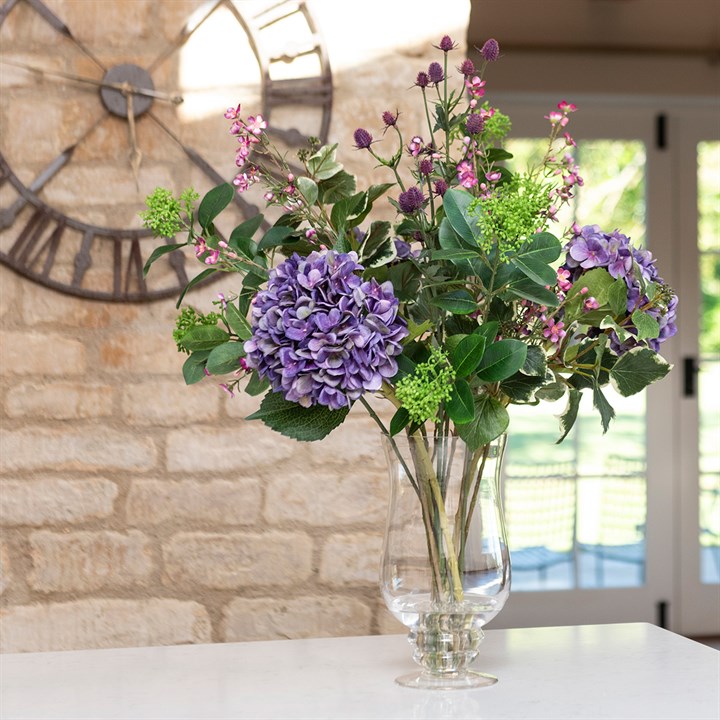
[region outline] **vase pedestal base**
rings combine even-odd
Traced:
[[[423,671],[419,671],[396,677],[395,682],[402,686],[420,689],[449,690],[464,689],[471,689],[491,686],[499,680],[494,676],[474,671],[468,671],[464,673],[433,674]]]

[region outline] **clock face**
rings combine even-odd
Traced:
[[[132,19],[133,2],[128,0],[120,29],[102,14],[102,4],[83,0],[7,0],[0,10],[0,78],[3,90],[0,102],[0,260],[26,277],[60,291],[87,298],[111,301],[143,301],[176,295],[202,268],[192,256],[172,253],[156,263],[147,278],[142,278],[142,266],[158,242],[142,227],[137,213],[144,209],[144,198],[160,185],[178,194],[190,185],[201,194],[235,176],[235,144],[223,111],[241,102],[243,116],[260,113],[268,120],[273,141],[291,157],[312,136],[327,141],[332,97],[332,81],[327,54],[307,5],[297,1],[214,0],[196,3],[191,15],[178,19],[178,5],[185,8],[194,3],[154,3],[152,17]],[[238,223],[265,210],[259,187],[236,197],[235,203],[219,222],[219,233],[226,234]]]

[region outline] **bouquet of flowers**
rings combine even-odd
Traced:
[[[549,134],[546,154],[537,166],[511,172],[506,163],[512,157],[502,144],[510,129],[510,119],[485,99],[485,69],[499,57],[499,44],[491,38],[482,46],[480,67],[466,59],[455,68],[450,58],[456,44],[446,35],[438,42],[439,60],[417,74],[415,85],[424,103],[427,126],[405,130],[399,112],[382,112],[382,141],[362,127],[354,131],[354,147],[375,159],[382,181],[362,190],[336,157],[337,146],[312,142],[290,160],[270,143],[262,115],[242,117],[240,105],[225,114],[236,142],[237,176],[200,199],[189,189],[178,199],[160,188],[149,199],[143,222],[161,238],[185,234],[184,242],[157,247],[146,268],[164,254],[189,246],[205,268],[189,285],[217,272],[237,273],[230,291],[218,300],[216,312],[205,314],[188,307],[181,312],[174,337],[179,349],[189,354],[183,370],[187,384],[222,375],[225,390],[263,396],[253,416],[277,432],[302,441],[321,440],[342,422],[355,402],[364,406],[389,439],[403,434],[423,441],[437,435],[463,441],[472,455],[481,459],[492,441],[507,431],[509,405],[568,399],[560,421],[560,442],[573,426],[583,393],[590,393],[605,431],[615,413],[602,390],[610,383],[623,396],[633,395],[668,373],[670,366],[658,353],[661,343],[674,334],[677,297],[659,275],[652,256],[619,231],[590,224],[553,232],[558,211],[583,183],[571,152],[575,144],[567,128],[575,106],[565,100],[547,115]],[[464,548],[454,546],[446,526],[444,466],[429,453],[406,467],[425,511],[427,536],[438,541],[436,587],[463,596],[458,583],[458,560]],[[270,227],[261,214],[242,223],[224,238],[214,222],[234,197],[260,182],[268,205],[280,213]],[[387,428],[367,400],[370,393],[394,405],[394,414]],[[463,523],[469,520],[478,464],[468,464]],[[396,222],[373,218],[374,207],[382,200],[396,209]]]

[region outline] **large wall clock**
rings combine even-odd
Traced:
[[[197,4],[191,16],[178,20],[178,6],[189,7],[189,3],[154,3],[143,6],[152,17],[133,17],[134,2],[130,0],[119,23],[103,15],[104,3],[87,0],[7,0],[0,10],[0,261],[26,277],[63,293],[106,301],[146,301],[175,295],[199,269],[194,260],[172,252],[164,265],[143,278],[142,266],[157,242],[141,227],[138,216],[146,196],[159,184],[179,192],[190,184],[200,193],[234,176],[234,146],[223,111],[241,101],[247,114],[260,112],[268,119],[276,142],[290,151],[312,136],[327,141],[332,101],[332,80],[327,52],[307,4],[301,1],[219,0]],[[237,222],[260,211],[261,197],[237,194],[233,210]]]

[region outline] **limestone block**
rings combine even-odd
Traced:
[[[171,472],[196,472],[205,474],[222,473],[235,470],[243,477],[252,476],[256,467],[262,465],[275,465],[284,460],[302,453],[304,448],[295,441],[281,436],[258,422],[226,424],[223,429],[203,426],[168,432],[166,450],[167,469]]]
[[[28,579],[31,588],[42,592],[61,591],[77,591],[86,592],[99,589],[129,587],[146,584],[153,569],[153,565],[149,538],[139,531],[133,530],[126,534],[110,531],[59,533],[42,530],[30,534],[30,549],[34,568]]]
[[[12,573],[10,565],[10,559],[8,547],[6,543],[2,542],[0,545],[0,595],[2,595],[12,582]]]
[[[125,470],[144,471],[153,468],[156,458],[156,450],[152,439],[135,434],[119,432],[108,427],[96,426],[89,429],[75,426],[71,429],[58,430],[41,427],[29,427],[14,431],[0,431],[0,445],[3,451],[0,455],[0,470],[5,471],[51,468],[55,470]]]
[[[164,582],[167,586],[178,584],[200,585],[217,589],[231,589],[245,587],[259,587],[265,585],[291,585],[307,579],[311,573],[313,540],[303,533],[276,532],[260,533],[180,533],[172,537],[163,547],[165,570]]]
[[[323,637],[340,637],[370,634],[371,612],[369,607],[358,599],[336,596],[308,596],[281,600],[274,598],[247,599],[238,598],[230,602],[223,612],[222,636],[226,642]]]
[[[55,333],[44,333],[7,330],[0,333],[0,373],[5,376],[20,375],[37,375],[46,376],[79,375],[85,373],[87,368],[86,351],[82,343]]]
[[[379,568],[383,538],[381,534],[350,533],[332,535],[326,541],[322,551],[320,567],[320,577],[322,581],[332,585],[345,585],[349,583],[378,583]]]
[[[307,444],[311,460],[319,464],[327,463],[329,459],[335,459],[344,466],[356,468],[359,474],[367,470],[371,471],[384,471],[386,467],[379,428],[369,418],[365,421],[359,419],[347,420],[323,440]]]
[[[175,381],[161,381],[124,385],[122,393],[122,409],[124,417],[131,425],[185,425],[189,423],[207,421],[217,418],[222,393],[215,385],[202,383],[190,386],[185,385],[183,378],[179,373]]]
[[[97,598],[58,603],[13,606],[0,610],[0,652],[34,652],[83,649],[129,647],[211,642],[211,626],[207,610],[197,602],[160,598],[138,600],[130,599]]]
[[[377,472],[372,473],[357,467],[349,465],[337,470],[320,470],[309,472],[297,469],[275,474],[267,485],[264,515],[268,522],[299,521],[322,527],[364,523],[382,524],[386,515],[387,497],[387,481],[383,473]]]
[[[113,386],[91,383],[56,382],[43,384],[37,383],[24,383],[13,386],[7,392],[5,406],[8,416],[15,418],[33,416],[64,420],[111,416],[113,409]]]
[[[50,524],[79,523],[96,518],[108,517],[112,514],[114,501],[118,494],[118,488],[115,483],[103,478],[71,479],[48,478],[22,480],[0,480],[0,524],[14,526],[24,525],[39,526]]]
[[[194,521],[219,525],[252,525],[259,516],[261,493],[260,481],[253,478],[245,478],[238,480],[211,480],[204,482],[193,480],[176,481],[162,480],[134,480],[128,495],[126,509],[127,520],[130,525],[152,525],[176,521]]]
[[[183,363],[186,357],[177,351],[170,332],[166,334],[156,333],[127,333],[117,332],[111,336],[100,345],[100,361],[102,368],[109,371],[122,370],[142,371],[144,375],[151,374],[175,374],[180,378]]]

